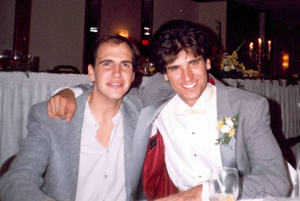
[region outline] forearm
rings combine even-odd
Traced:
[[[38,188],[35,187],[37,186],[33,186],[27,181],[23,180],[21,181],[11,175],[7,176],[3,175],[5,176],[4,178],[7,182],[3,183],[5,184],[0,183],[1,187],[0,188],[0,193],[1,201],[21,200],[24,201],[54,201],[54,199],[50,197],[45,194]],[[8,177],[13,178],[15,182],[13,183],[15,184],[8,184],[9,180],[12,180],[6,177]]]
[[[202,185],[200,185],[185,191],[163,198],[155,200],[158,201],[183,201],[187,200],[192,201],[207,201],[202,199]]]
[[[83,85],[85,84],[80,84],[82,85],[79,85],[71,87],[61,87],[55,90],[52,94],[52,96],[53,96],[62,91],[66,89],[69,89],[73,91],[75,95],[75,98],[79,97],[83,92],[83,91],[88,90],[90,90],[92,86],[91,86],[87,84]]]
[[[279,174],[281,173],[275,173],[273,172],[267,173],[263,173],[254,175],[254,174],[249,175],[243,178],[243,182],[242,195],[241,199],[247,199],[260,198],[268,196],[275,197],[287,197],[290,188],[289,183]]]
[[[9,200],[50,200],[52,199],[48,196],[40,189],[44,184],[44,180],[42,176],[45,171],[48,164],[49,152],[48,140],[41,131],[45,130],[41,124],[38,124],[32,114],[29,117],[29,123],[27,127],[29,132],[28,137],[21,141],[19,151],[11,164],[8,172],[1,177],[0,182],[0,193],[2,201]]]
[[[0,182],[0,196],[2,201],[19,200],[37,201],[46,200],[54,200],[48,196],[44,193],[40,189],[44,182],[42,176],[42,169],[38,170],[41,165],[37,166],[33,164],[30,164],[34,157],[32,154],[31,157],[27,156],[27,150],[24,155],[20,155],[15,158],[13,162],[9,171],[1,177]],[[21,148],[20,151],[24,151]],[[37,154],[41,154],[38,151]],[[45,171],[45,166],[44,169]]]

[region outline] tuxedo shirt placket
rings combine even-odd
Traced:
[[[207,114],[200,114],[172,115],[179,110],[185,110],[189,108],[177,95],[167,104],[158,117],[155,122],[156,125],[162,134],[165,143],[166,151],[166,162],[168,171],[171,178],[175,185],[181,190],[187,190],[192,187],[202,183],[208,179],[210,172],[210,167],[206,164],[213,164],[217,166],[221,166],[221,158],[219,148],[220,147],[215,145],[215,141],[218,137],[218,133],[216,129],[217,121],[216,102],[215,87],[214,90],[214,97],[208,106]],[[192,108],[202,108],[207,104],[206,100],[209,95],[209,86],[202,96]]]

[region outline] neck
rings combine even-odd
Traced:
[[[89,104],[90,109],[96,121],[100,122],[104,119],[112,119],[115,115],[121,106],[122,100],[123,99],[115,100],[110,100],[100,97],[96,96],[94,92],[91,92],[89,95],[87,100]]]

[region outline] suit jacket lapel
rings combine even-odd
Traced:
[[[74,195],[74,199],[75,201],[78,178],[79,168],[80,147],[81,141],[81,135],[83,123],[84,114],[87,97],[90,91],[91,90],[87,90],[79,97],[76,100],[77,107],[76,112],[71,122],[67,124],[68,128],[68,135],[70,136],[68,144],[69,144],[70,149],[68,150],[69,158],[70,158],[72,162],[68,170],[72,172],[72,176],[73,177],[69,178],[69,183],[72,187],[73,191],[71,194]]]
[[[136,123],[139,117],[139,113],[137,110],[139,109],[133,109],[139,106],[135,105],[135,102],[130,101],[126,96],[125,96],[123,99],[123,101],[121,109],[123,119],[124,141],[124,153],[125,173],[125,184],[127,200],[129,199],[130,191],[130,179],[129,174],[130,176],[130,171],[131,157],[133,140]],[[135,111],[137,112],[132,112]]]
[[[131,188],[133,193],[133,197],[135,197],[134,193],[138,186],[141,174],[146,153],[149,139],[151,134],[152,128],[152,124],[155,119],[161,110],[175,94],[174,92],[172,95],[154,104],[147,107],[142,110],[137,124],[134,136],[134,141],[132,151],[131,170]]]
[[[216,84],[217,94],[217,116],[218,120],[219,120],[225,117],[233,117],[234,115],[231,109],[228,92],[226,86],[219,81],[218,80],[214,79]],[[221,144],[219,145],[220,149],[222,161],[222,165],[224,166],[231,167],[236,167],[235,151],[236,139],[235,140],[236,134],[230,141],[227,147]],[[223,133],[219,132],[219,137],[222,137]]]

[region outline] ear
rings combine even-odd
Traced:
[[[211,69],[211,64],[210,59],[206,59],[206,63],[205,66],[206,64],[206,69],[209,70]]]
[[[169,81],[169,79],[167,73],[165,71],[164,75],[163,73],[165,81]]]
[[[135,72],[133,72],[132,80],[131,84],[134,80],[135,78]]]
[[[93,66],[90,64],[88,66],[88,76],[90,81],[93,82],[95,81],[95,77],[94,70]]]

